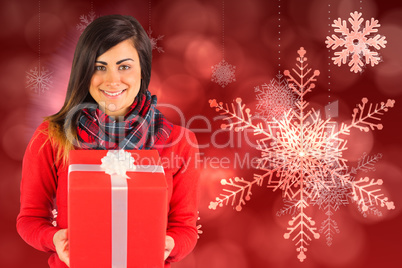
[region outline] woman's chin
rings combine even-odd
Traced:
[[[128,111],[128,107],[127,109],[125,109],[122,107],[118,106],[115,104],[112,103],[106,106],[106,108],[105,113],[110,116],[125,116],[127,111]]]

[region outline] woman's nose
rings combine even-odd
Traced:
[[[121,86],[120,85],[120,83],[116,82],[110,82],[112,83],[107,83],[107,87],[113,88]]]
[[[117,71],[109,70],[106,77],[106,86],[112,88],[120,86],[120,76],[118,72]]]

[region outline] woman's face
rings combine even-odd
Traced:
[[[105,113],[111,116],[125,116],[139,91],[141,82],[141,71],[138,53],[131,40],[125,40],[113,47],[97,58],[94,66],[95,70],[91,80],[89,91],[91,95]]]

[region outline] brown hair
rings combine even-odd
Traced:
[[[77,124],[82,108],[92,105],[97,105],[95,101],[89,93],[89,85],[95,69],[95,62],[98,57],[117,44],[128,39],[131,39],[138,53],[141,70],[141,82],[139,94],[140,98],[146,91],[150,82],[151,72],[152,50],[150,40],[145,31],[136,19],[130,16],[116,15],[106,15],[98,18],[88,25],[80,37],[75,50],[70,77],[67,89],[65,101],[60,111],[53,115],[45,118],[49,123],[48,136],[53,145],[57,145],[58,149],[56,161],[63,159],[65,163],[68,159],[69,151],[80,144],[77,144]]]

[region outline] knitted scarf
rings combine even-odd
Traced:
[[[160,111],[156,109],[157,98],[154,94],[152,97],[148,90],[140,99],[136,97],[128,112],[122,121],[115,121],[113,117],[106,114],[98,108],[91,107],[83,109],[78,121],[78,125],[77,132],[80,148],[85,149],[103,149],[108,150],[123,149],[127,150],[134,149],[152,149],[156,148],[160,151],[165,143],[171,132],[173,126],[163,115]]]

